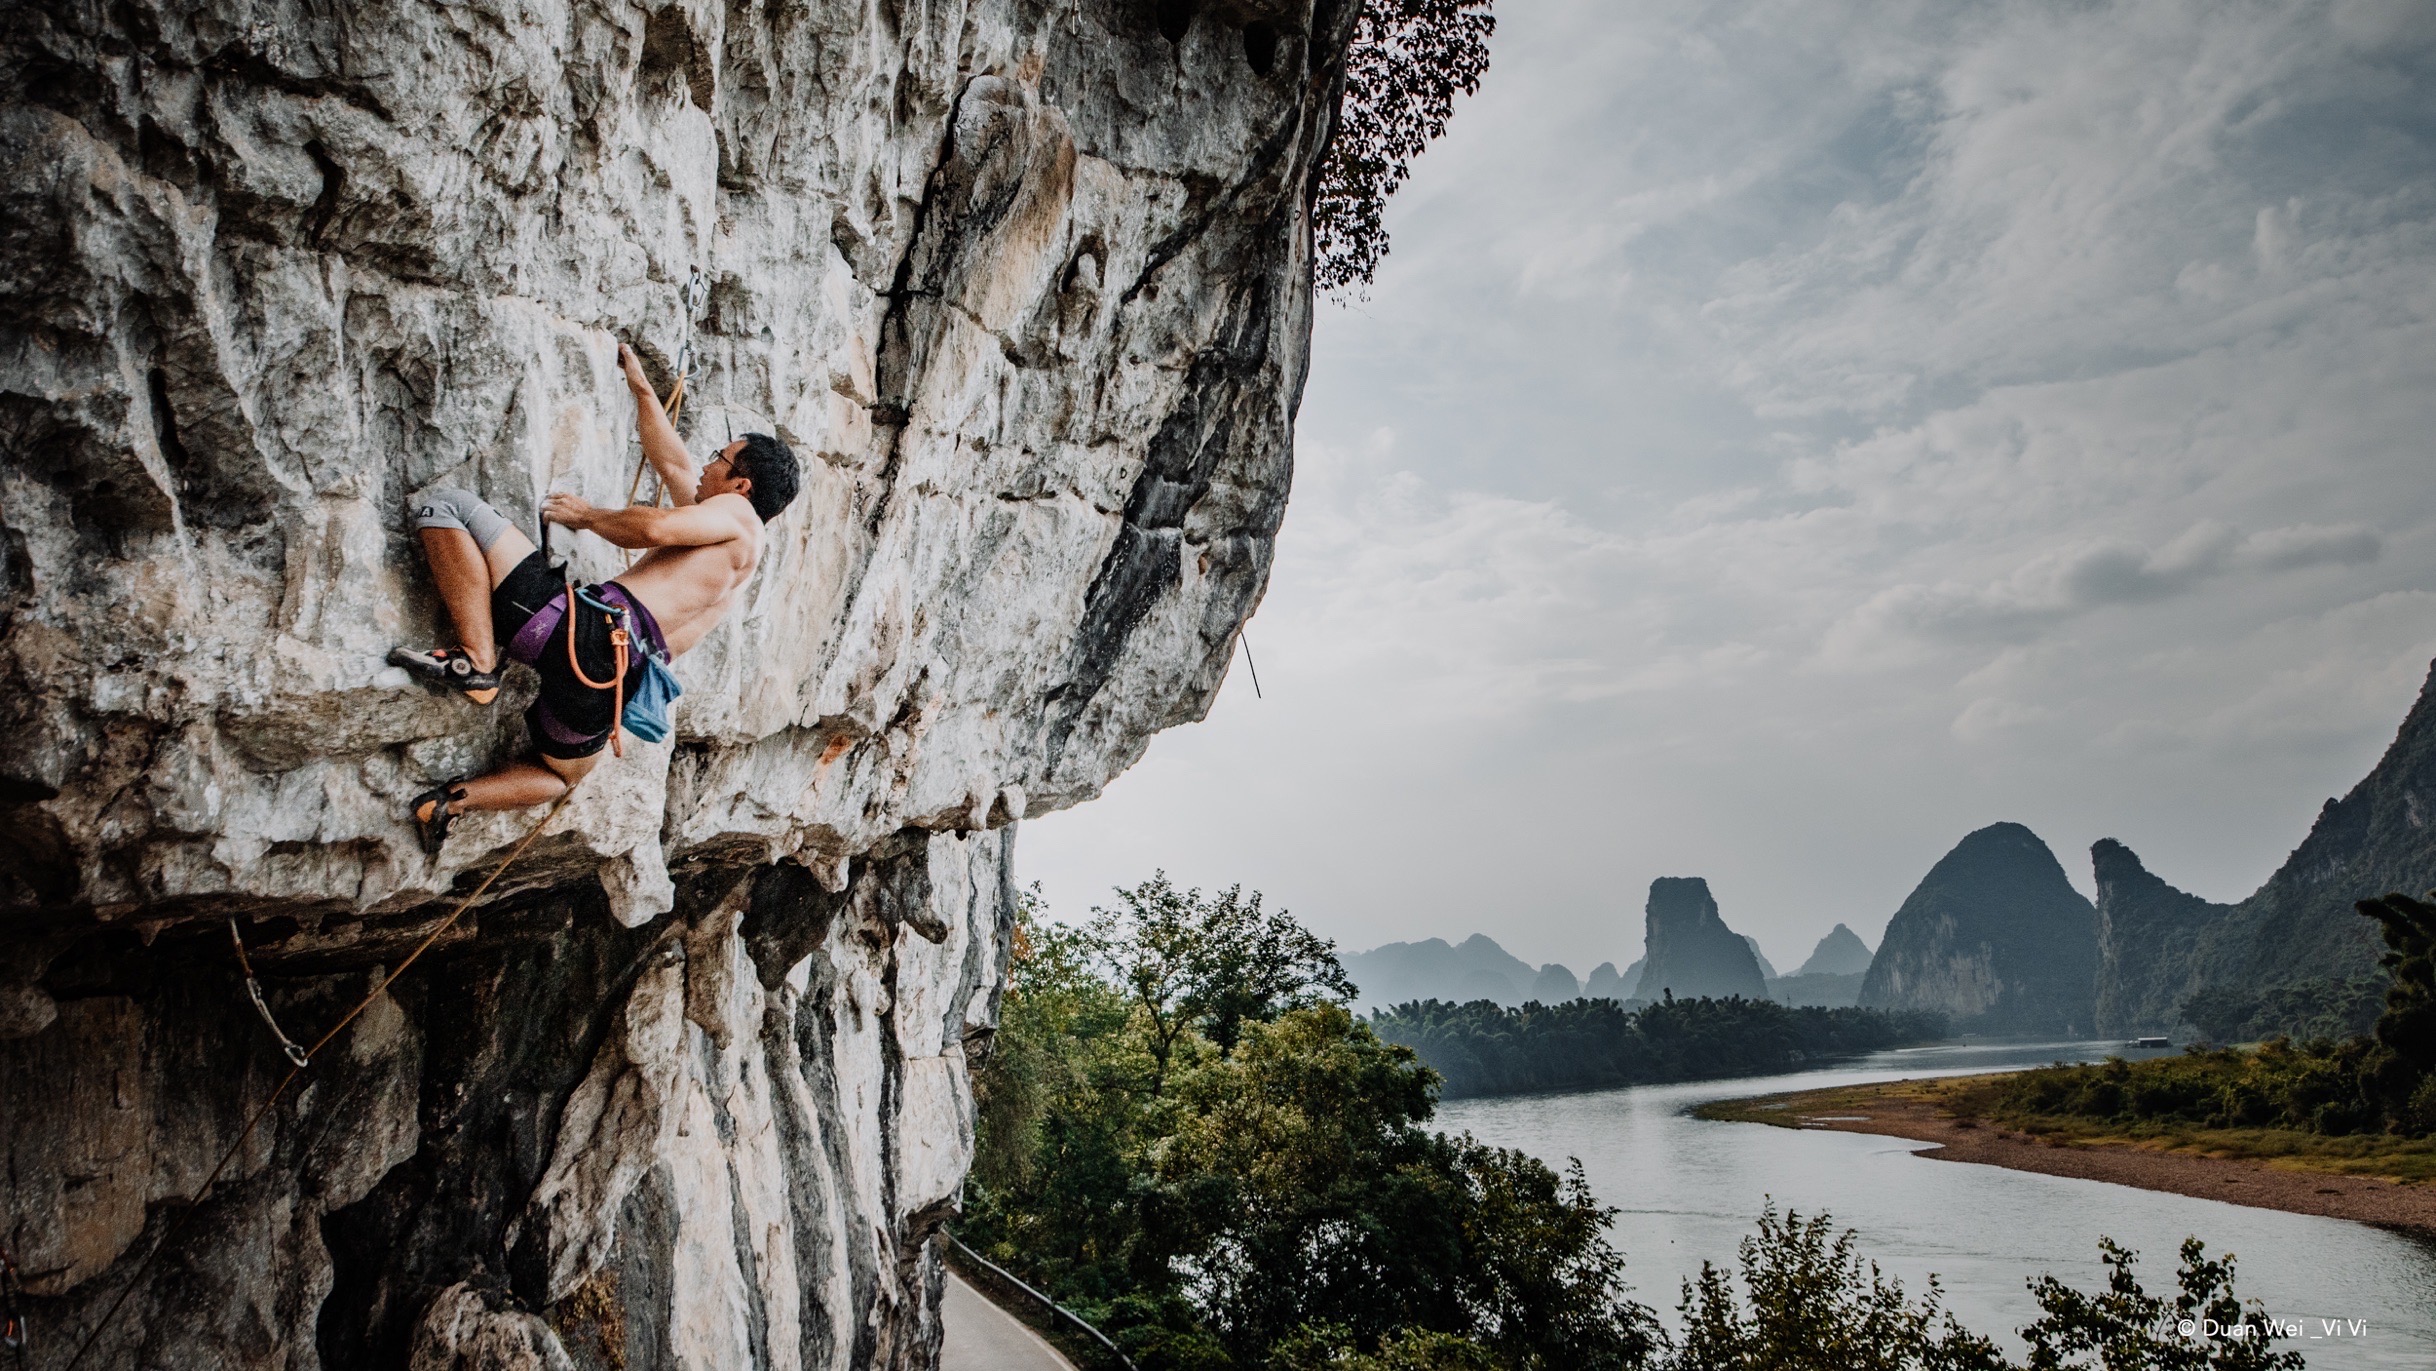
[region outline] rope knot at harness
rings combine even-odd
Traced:
[[[566,613],[568,656],[571,670],[581,683],[591,689],[612,689],[614,701],[610,739],[615,756],[624,757],[622,721],[624,710],[623,684],[627,674],[631,639],[623,612],[603,612],[603,619],[609,626],[610,640],[615,652],[615,667],[610,681],[597,681],[589,677],[582,668],[577,650],[577,626],[578,593],[571,578],[567,584],[567,608]]]

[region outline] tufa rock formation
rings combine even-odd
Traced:
[[[2092,1032],[2096,947],[2095,913],[2089,901],[2072,888],[2048,846],[2022,824],[1998,823],[1970,834],[1936,864],[1894,915],[1863,981],[1858,1003],[1864,1007],[1937,1011],[1949,1016],[1957,1032],[2020,1035],[2078,1035]]]
[[[2098,987],[2099,1027],[2109,1033],[2177,1024],[2181,1004],[2192,992],[2213,988],[2251,995],[2276,988],[2334,984],[2376,976],[2383,947],[2375,924],[2354,912],[2354,902],[2392,892],[2419,893],[2436,887],[2436,668],[2380,761],[2346,796],[2327,800],[2307,837],[2258,891],[2234,906],[2212,904],[2175,889],[2147,872],[2127,847],[2108,839],[2092,848],[2099,883],[2102,945]]]
[[[988,1042],[1007,951],[1014,821],[1092,797],[1164,728],[1203,714],[1264,584],[1284,500],[1309,327],[1308,209],[1356,7],[1333,0],[940,4],[182,3],[20,7],[0,35],[0,733],[0,1239],[23,1268],[35,1368],[58,1368],[99,1328],[87,1367],[923,1367],[936,1355],[937,1227],[953,1212],[971,1141],[966,1052]],[[439,631],[404,509],[437,484],[471,486],[526,524],[552,488],[622,502],[636,457],[614,343],[628,337],[663,378],[689,337],[681,285],[706,278],[687,427],[697,450],[757,428],[790,440],[807,471],[738,610],[684,661],[677,736],[604,766],[486,900],[319,1059],[206,1192],[204,1175],[288,1069],[234,972],[232,918],[283,1026],[310,1042],[405,954],[539,816],[476,817],[431,861],[403,818],[405,796],[521,750],[520,694],[487,711],[413,687],[381,657]],[[586,579],[615,574],[619,555],[588,537],[568,551]]]
[[[1704,878],[1659,878],[1653,881],[1645,908],[1645,962],[1635,991],[1642,999],[1656,999],[1669,991],[1678,998],[1766,998],[1765,979],[1751,945],[1724,925]]]

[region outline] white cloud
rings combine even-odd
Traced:
[[[1869,933],[1962,831],[2001,818],[2030,822],[2074,870],[2088,841],[2121,836],[2168,878],[2219,899],[2244,895],[2384,745],[2436,648],[2436,180],[2436,8],[2422,4],[2052,3],[1994,6],[1548,1],[1503,14],[1490,81],[1393,209],[1396,244],[1372,301],[1322,316],[1293,495],[1270,594],[1250,631],[1269,699],[1233,681],[1208,724],[1167,737],[1100,804],[1030,826],[1025,861],[1069,905],[1162,864],[1189,880],[1257,884],[1348,944],[1487,930],[1530,960],[1629,961],[1650,876],[1708,874],[1734,924],[1775,946],[1805,946],[1839,918]]]

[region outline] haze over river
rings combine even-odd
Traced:
[[[1556,1166],[1578,1156],[1599,1199],[1622,1210],[1610,1235],[1625,1255],[1636,1294],[1674,1327],[1679,1284],[1707,1259],[1730,1267],[1766,1196],[1805,1214],[1824,1209],[1860,1234],[1860,1251],[1916,1293],[1935,1272],[1961,1321],[2020,1353],[2016,1330],[2037,1316],[2026,1281],[2048,1271],[2085,1290],[2103,1285],[2097,1238],[2109,1236],[2139,1252],[2142,1283],[2151,1294],[2173,1294],[2177,1248],[2187,1234],[2238,1256],[2237,1291],[2320,1337],[2293,1341],[2315,1367],[2436,1368],[2436,1245],[2350,1222],[2283,1213],[2075,1179],[1916,1157],[1928,1145],[1895,1138],[1697,1120],[1686,1111],[1706,1101],[1844,1084],[2004,1070],[2062,1060],[2095,1060],[2122,1050],[2117,1042],[1939,1046],[1880,1054],[1835,1068],[1767,1078],[1452,1102],[1440,1108],[1439,1126],[1534,1154]],[[2361,1321],[2366,1331],[2324,1336],[2320,1320]]]

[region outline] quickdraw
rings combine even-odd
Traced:
[[[279,1042],[287,1058],[300,1070],[310,1066],[310,1058],[306,1051],[286,1034],[268,1006],[260,984],[251,965],[236,919],[232,915],[227,922],[230,936],[244,979],[247,992],[255,1010]]]
[[[79,1367],[109,1328],[162,1249],[173,1244],[200,1209],[200,1200],[208,1194],[278,1102],[305,1072],[312,1056],[331,1044],[425,954],[526,853],[577,791],[571,783],[509,853],[393,968],[308,1049],[301,1049],[295,1065],[247,1118],[241,1130],[194,1192],[194,1198],[165,1227],[161,1236],[144,1254],[124,1285],[66,1364],[66,1371]],[[0,1313],[19,1340],[15,1347],[22,1365],[24,1325],[15,1308],[15,1267],[10,1262],[0,1277]]]
[[[672,426],[681,412],[689,383],[696,369],[697,361],[691,339],[693,324],[707,302],[709,284],[698,267],[690,271],[687,283],[680,292],[684,330],[676,365],[676,380],[663,406]],[[639,456],[628,497],[628,504],[636,504],[645,476],[650,470],[649,458]],[[665,483],[661,483],[661,490],[655,493],[653,504],[658,505],[665,494]]]

